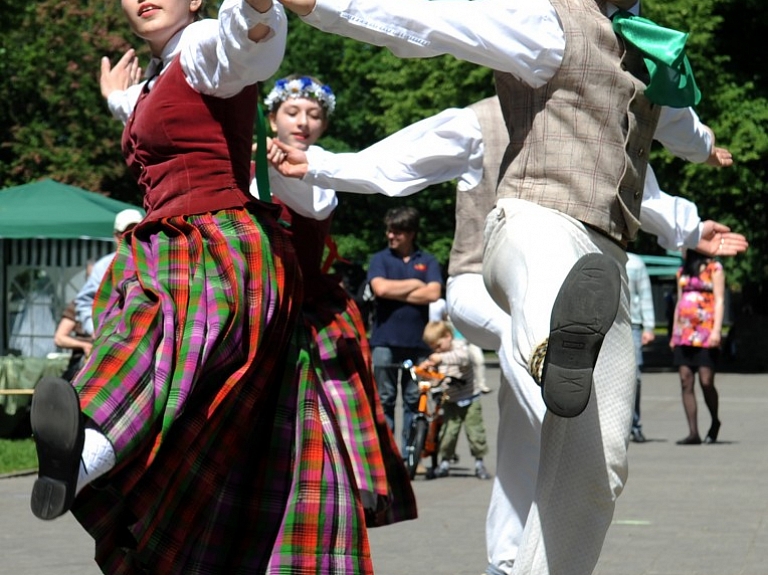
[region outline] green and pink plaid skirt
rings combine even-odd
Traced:
[[[97,330],[93,353],[75,380],[84,413],[105,433],[117,450],[117,467],[78,495],[72,512],[95,540],[97,563],[108,574],[353,574],[373,572],[358,481],[359,469],[379,468],[375,454],[357,454],[358,443],[346,443],[336,404],[328,395],[318,347],[301,311],[302,287],[290,242],[268,207],[171,218],[142,224],[121,245],[96,302]],[[385,494],[380,471],[363,472],[375,492]],[[396,492],[388,488],[384,510],[396,520]]]
[[[317,377],[322,381],[321,395],[324,408],[332,414],[336,435],[341,437],[363,501],[368,528],[416,518],[417,514],[415,500],[409,477],[393,436],[387,424],[372,373],[372,358],[361,315],[357,306],[336,281],[326,276],[326,281],[332,281],[333,288],[304,308],[304,322],[315,343]]]

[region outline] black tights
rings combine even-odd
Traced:
[[[699,437],[697,418],[697,404],[694,389],[696,372],[690,366],[680,366],[679,369],[682,391],[682,400],[689,428],[689,437]],[[719,398],[718,393],[714,385],[715,373],[714,369],[710,367],[698,367],[699,381],[707,408],[708,408],[713,424],[719,421],[718,416]]]

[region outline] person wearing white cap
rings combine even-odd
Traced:
[[[84,285],[78,293],[75,299],[75,311],[77,320],[87,334],[92,336],[94,332],[94,326],[92,312],[94,300],[102,281],[117,252],[113,251],[100,259],[94,264],[93,268]],[[119,243],[124,235],[132,230],[143,218],[142,213],[136,209],[129,208],[121,211],[116,214],[113,227],[113,235],[115,242]]]

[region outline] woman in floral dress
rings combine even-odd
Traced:
[[[697,405],[694,389],[696,372],[699,376],[699,381],[706,404],[711,416],[711,426],[704,440],[705,443],[715,443],[717,439],[721,423],[718,417],[718,393],[714,384],[716,367],[719,354],[724,307],[725,276],[722,265],[717,261],[693,250],[688,250],[683,267],[677,273],[678,296],[675,311],[672,336],[670,345],[673,349],[674,365],[678,367],[681,381],[683,404],[689,428],[689,434],[676,443],[683,445],[697,445],[703,443],[698,430]]]

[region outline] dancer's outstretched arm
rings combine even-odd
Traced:
[[[415,193],[429,186],[455,179],[459,180],[459,189],[469,189],[475,187],[482,177],[484,148],[481,129],[475,113],[469,108],[451,108],[406,127],[358,153],[333,153],[317,148],[310,148],[306,153],[277,142],[285,154],[272,164],[282,175],[302,179],[310,185],[363,194],[381,194],[393,197],[401,197]]]
[[[388,48],[397,56],[422,58],[450,54],[460,59],[512,74],[532,87],[540,87],[552,78],[560,66],[565,45],[564,34],[554,9],[549,2],[525,0],[478,0],[472,1],[426,0],[280,0],[286,8],[300,15],[305,22],[321,30]]]

